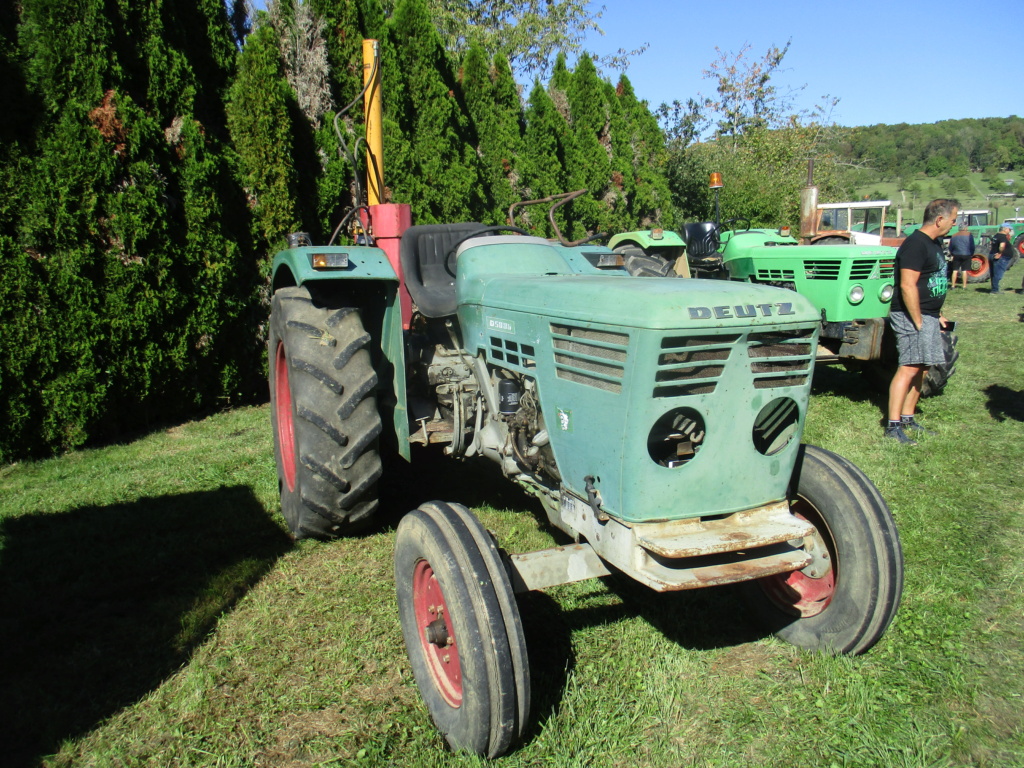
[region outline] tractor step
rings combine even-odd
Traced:
[[[528,575],[533,563],[524,568],[525,578],[519,578],[519,585],[535,583],[546,586],[602,575],[608,563],[656,591],[674,591],[740,582],[806,568],[813,560],[803,548],[804,539],[816,532],[813,525],[793,515],[786,501],[773,502],[760,507],[713,518],[699,518],[628,525],[614,519],[600,520],[586,502],[563,491],[560,507],[560,520],[566,530],[586,542],[567,552],[548,557],[543,578]],[[540,553],[531,553],[530,557],[539,559]]]
[[[701,519],[638,525],[633,530],[638,544],[646,550],[666,558],[683,558],[758,548],[791,540],[801,539],[813,533],[813,525],[792,515],[786,502],[779,502],[756,510],[740,512],[720,518],[707,520]]]
[[[673,591],[706,587],[756,579],[806,568],[813,558],[802,548],[804,538],[815,534],[814,526],[791,513],[788,503],[783,501],[710,519],[691,519],[628,526],[613,519],[599,522],[587,503],[569,494],[562,493],[562,520],[586,541],[523,554],[505,555],[505,562],[514,590],[518,593],[609,575],[609,564],[657,591]]]

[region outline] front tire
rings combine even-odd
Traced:
[[[473,514],[462,505],[434,501],[422,505],[402,518],[395,537],[395,577],[402,631],[414,676],[430,715],[451,749],[497,757],[521,736],[528,717],[530,694],[528,660],[523,629],[510,581],[493,540]]]
[[[814,561],[805,569],[758,580],[745,586],[753,614],[778,637],[802,648],[833,653],[860,654],[872,647],[884,633],[898,609],[903,585],[903,558],[899,538],[891,513],[875,486],[858,468],[840,456],[814,446],[802,446],[791,486],[792,512],[816,525],[817,534],[804,540],[804,546]]]
[[[273,296],[270,323],[269,356],[272,427],[283,515],[294,538],[328,538],[359,531],[369,523],[378,506],[377,484],[382,472],[378,441],[382,427],[376,404],[376,378],[367,347],[371,339],[363,326],[359,310],[351,307],[327,307],[315,301],[305,286],[280,289]]]

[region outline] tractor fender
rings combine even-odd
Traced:
[[[275,255],[272,266],[272,290],[290,286],[300,286],[311,280],[382,280],[398,282],[398,277],[385,252],[381,248],[362,246],[305,246],[283,250]],[[314,266],[315,262],[323,259],[329,266]]]
[[[381,353],[375,356],[382,397],[377,400],[394,413],[381,412],[385,433],[391,424],[394,430],[384,438],[393,437],[398,453],[407,460],[411,460],[405,371],[406,367],[402,316],[398,293],[399,279],[385,252],[380,248],[364,246],[305,246],[281,251],[275,256],[272,265],[272,292],[291,286],[307,286],[316,299],[333,306],[358,308],[362,312],[365,328],[375,339],[374,345]],[[329,266],[313,266],[322,261]]]
[[[645,230],[622,233],[614,235],[609,241],[607,246],[613,250],[623,244],[632,243],[646,250],[671,247],[682,247],[686,244],[676,231],[654,229],[656,230]]]

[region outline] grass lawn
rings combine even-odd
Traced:
[[[446,752],[419,698],[402,644],[392,577],[392,532],[401,513],[432,497],[469,504],[512,552],[543,548],[556,541],[526,498],[487,465],[432,463],[386,481],[380,527],[368,535],[329,543],[291,542],[280,519],[267,407],[241,409],[162,431],[134,442],[0,468],[0,725],[6,766],[475,766],[484,760]],[[909,449],[881,439],[883,400],[854,373],[821,368],[816,380],[804,439],[852,459],[878,484],[899,525],[907,565],[902,607],[883,641],[861,658],[811,655],[764,634],[750,622],[731,587],[661,595],[615,577],[559,587],[521,599],[531,659],[533,706],[526,742],[499,762],[504,766],[992,766],[1024,766],[1024,577],[1021,484],[1024,444],[1024,295],[989,296],[987,284],[950,294],[945,314],[959,322],[961,362],[944,395],[924,402],[921,420],[940,433]],[[1005,284],[1018,286],[1024,266],[1013,267]]]

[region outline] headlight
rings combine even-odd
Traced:
[[[884,302],[890,301],[894,293],[894,286],[889,284],[885,284],[882,288],[879,294],[879,298]]]
[[[853,304],[859,304],[864,298],[864,291],[862,287],[858,285],[851,287],[849,294],[849,301]]]

